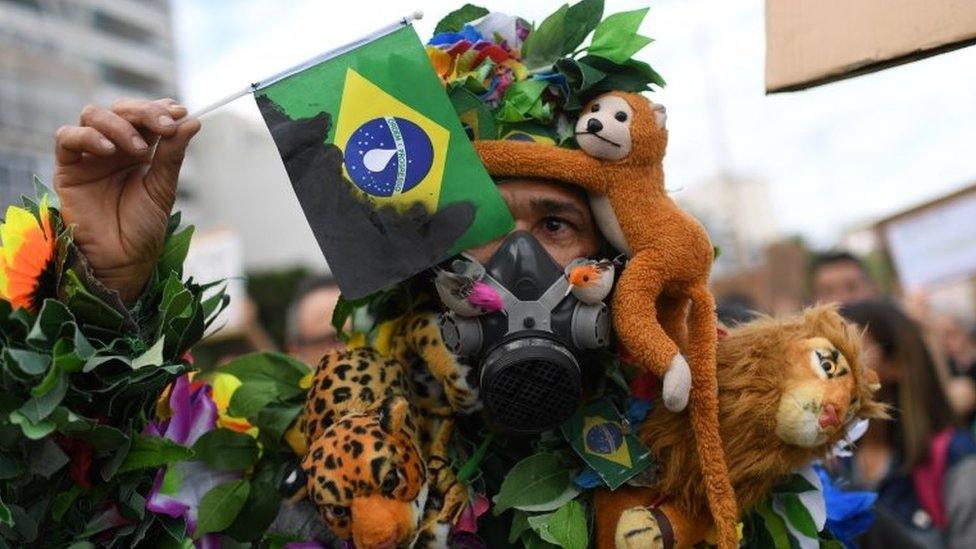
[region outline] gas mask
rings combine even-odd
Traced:
[[[607,347],[612,323],[602,296],[578,296],[572,291],[568,275],[531,234],[525,231],[516,231],[508,236],[485,266],[466,256],[452,261],[446,272],[441,270],[435,283],[439,294],[450,310],[441,317],[441,330],[445,343],[454,354],[478,366],[481,396],[490,420],[499,428],[513,433],[535,433],[557,427],[571,416],[581,402],[583,386],[583,359],[588,352]],[[460,277],[465,282],[483,287],[451,292],[441,282],[445,277]],[[491,294],[491,298],[471,306],[469,302],[459,303],[459,299],[479,292]],[[612,278],[612,270],[606,288],[608,294]]]

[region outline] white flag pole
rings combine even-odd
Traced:
[[[268,86],[322,62],[357,48],[378,38],[411,24],[414,20],[420,20],[423,16],[423,12],[419,10],[397,20],[396,22],[381,28],[346,44],[315,56],[289,68],[258,81],[254,82],[246,87],[223,98],[199,109],[180,120],[180,123],[187,120],[201,117],[243,96]]]

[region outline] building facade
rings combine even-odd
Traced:
[[[86,103],[109,105],[117,97],[155,98],[177,96],[176,67],[169,0],[0,0],[0,208],[18,200],[19,195],[31,189],[31,175],[35,173],[49,181],[53,166],[53,134],[60,125],[77,123],[78,114]]]

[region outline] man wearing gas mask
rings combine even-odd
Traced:
[[[493,426],[507,432],[534,433],[560,426],[576,409],[583,394],[584,379],[602,376],[602,370],[587,357],[591,351],[607,346],[611,323],[603,300],[608,296],[613,277],[612,252],[597,227],[584,192],[569,184],[529,178],[499,179],[498,186],[515,220],[515,229],[492,242],[471,250],[442,267],[458,276],[473,273],[487,291],[499,296],[503,311],[472,310],[449,289],[442,270],[434,283],[447,312],[442,318],[442,332],[449,349],[475,367],[483,403]]]

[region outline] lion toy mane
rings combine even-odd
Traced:
[[[880,386],[877,375],[860,362],[860,331],[841,317],[834,306],[818,306],[788,318],[762,318],[729,330],[717,347],[720,431],[730,477],[741,513],[747,512],[792,472],[818,458],[827,456],[835,445],[846,437],[848,429],[860,419],[887,418],[885,406],[872,398]],[[640,436],[659,460],[654,486],[598,492],[596,500],[598,547],[689,547],[704,539],[713,526],[706,503],[706,491],[694,440],[686,434],[691,430],[688,414],[674,414],[657,406],[640,427]]]

